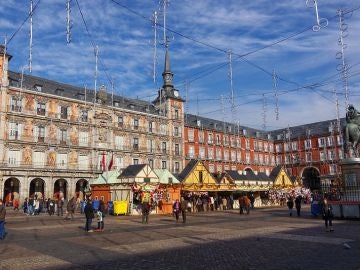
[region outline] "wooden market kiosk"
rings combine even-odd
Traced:
[[[141,204],[144,200],[151,201],[154,194],[158,190],[159,184],[159,178],[155,172],[151,168],[148,164],[137,164],[135,165],[130,165],[122,171],[122,173],[118,177],[118,182],[126,188],[126,189],[120,191],[118,195],[123,199],[121,200],[127,200],[129,205],[128,210],[129,214],[141,214]]]
[[[159,179],[159,186],[157,190],[157,194],[156,198],[157,204],[157,213],[162,214],[172,214],[173,210],[173,204],[177,198],[180,202],[180,197],[181,187],[180,182],[169,170],[165,169],[153,169]]]

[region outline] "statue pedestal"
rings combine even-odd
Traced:
[[[347,218],[360,218],[360,158],[349,158],[347,159],[341,160],[340,164],[342,172],[343,192],[341,200],[339,203],[334,205],[334,215]]]

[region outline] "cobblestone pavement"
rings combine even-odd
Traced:
[[[84,217],[78,214],[73,221],[64,221],[61,217],[44,215],[36,216],[25,216],[21,213],[13,213],[10,209],[6,225],[8,233],[6,237],[0,244],[0,270],[33,269],[191,269],[322,269],[360,270],[360,221],[334,220],[335,232],[325,232],[322,219],[310,217],[308,208],[303,209],[302,217],[288,217],[286,208],[273,208],[271,209],[255,209],[248,215],[239,215],[237,211],[211,212],[189,215],[187,224],[176,223],[173,217],[160,215],[150,216],[150,224],[142,224],[139,216],[105,216],[105,232],[84,233]]]

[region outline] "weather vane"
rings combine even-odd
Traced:
[[[328,24],[328,20],[325,18],[321,18],[319,17],[319,13],[318,9],[317,0],[306,0],[306,5],[311,8],[313,7],[315,8],[316,24],[312,27],[313,31],[317,32],[318,31],[323,27],[326,27]]]

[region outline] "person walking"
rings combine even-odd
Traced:
[[[100,231],[104,231],[104,225],[105,211],[106,211],[104,202],[105,201],[101,200],[99,202],[98,213],[99,211],[101,214],[100,224],[99,221],[99,213],[98,214],[98,229],[96,230]]]
[[[5,238],[5,222],[6,212],[5,205],[3,203],[2,199],[0,199],[0,238],[1,240]]]
[[[13,203],[14,211],[17,211],[18,213],[19,209],[19,200],[18,199],[14,199]]]
[[[66,209],[67,207],[67,212],[65,217],[64,220],[70,219],[72,220],[74,219],[74,215],[76,206],[76,201],[74,197],[72,197],[67,204]],[[70,218],[69,219],[69,214],[72,217]]]
[[[250,196],[251,208],[254,209],[254,206],[255,198],[253,193],[251,193]]]
[[[293,200],[291,196],[289,196],[287,202],[287,206],[289,210],[289,216],[292,216],[292,211],[294,204]]]
[[[301,208],[302,199],[301,195],[298,195],[295,200],[295,206],[297,211],[297,215],[299,218],[300,214]]]
[[[333,214],[332,207],[329,203],[327,198],[326,196],[323,200],[322,205],[322,211],[323,219],[325,223],[325,226],[326,232],[333,231],[334,231],[332,225],[333,227],[332,219],[333,221]]]
[[[38,198],[35,198],[34,203],[34,215],[39,215],[40,211],[40,202]]]
[[[28,207],[29,203],[28,202],[28,198],[25,198],[23,206],[23,212],[28,215]]]
[[[250,200],[248,196],[244,196],[245,208],[245,209],[247,216],[250,212],[251,201]]]
[[[86,205],[84,209],[84,211],[86,219],[85,230],[88,232],[93,232],[93,230],[91,226],[92,224],[92,220],[94,217],[94,209],[90,200],[88,200]]]
[[[239,198],[239,206],[240,214],[244,214],[245,202],[244,197],[242,194]]]
[[[143,201],[142,206],[142,223],[144,224],[148,224],[150,211],[150,205],[149,201]]]
[[[63,212],[64,198],[59,198],[57,204],[57,215],[60,216],[60,215],[63,216]]]
[[[173,212],[176,218],[176,222],[178,222],[179,218],[179,215],[181,207],[180,203],[178,199],[176,199],[175,203],[173,205]]]
[[[183,223],[186,223],[187,207],[188,201],[183,198],[185,197],[181,197],[181,201],[180,205],[182,216]]]

